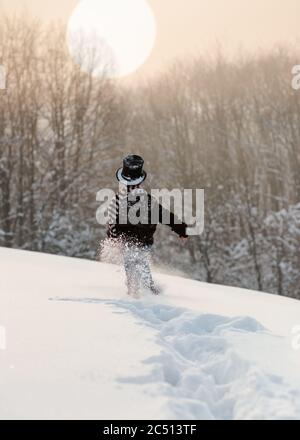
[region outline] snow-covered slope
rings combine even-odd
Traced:
[[[294,326],[300,325],[300,302],[293,300],[246,290],[205,284],[177,277],[155,274],[164,291],[160,297],[145,296],[137,301],[126,297],[122,270],[117,266],[28,252],[0,248],[0,325],[6,329],[6,350],[0,349],[0,418],[81,418],[104,419],[166,418],[215,419],[300,418],[300,353],[291,332]]]

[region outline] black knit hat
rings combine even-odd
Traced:
[[[144,161],[141,156],[131,154],[127,156],[123,159],[123,167],[117,170],[116,174],[117,178],[121,183],[129,186],[134,185],[138,185],[144,181],[147,177],[147,173],[143,169]]]

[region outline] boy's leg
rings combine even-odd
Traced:
[[[127,282],[128,294],[134,296],[139,294],[140,281],[139,258],[138,249],[134,246],[125,245],[123,251],[124,265]]]
[[[151,247],[149,246],[145,246],[143,247],[125,244],[123,252],[124,262],[124,266],[127,280],[128,294],[135,296],[139,294],[140,289],[141,285],[152,292],[154,294],[159,294],[158,290],[155,285],[153,280],[150,267]]]
[[[158,290],[155,286],[152,275],[150,266],[151,252],[151,248],[150,246],[146,246],[141,249],[141,263],[142,267],[141,270],[142,280],[143,286],[149,290],[154,294],[158,294]]]

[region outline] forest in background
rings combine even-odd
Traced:
[[[32,19],[21,17],[0,19],[0,59],[7,69],[6,90],[0,90],[0,245],[10,247],[92,259],[96,259],[100,241],[105,237],[105,229],[96,223],[96,192],[103,188],[116,188],[115,171],[122,163],[122,157],[129,153],[141,154],[145,159],[145,168],[148,172],[146,188],[203,188],[205,192],[205,230],[201,236],[191,237],[183,249],[177,238],[162,226],[158,229],[153,259],[157,265],[206,282],[237,286],[300,298],[300,93],[291,88],[292,67],[300,61],[300,53],[292,48],[278,47],[271,52],[252,55],[241,54],[234,59],[228,59],[220,53],[210,56],[175,61],[166,71],[137,85],[126,86],[116,80],[97,78],[83,72],[71,61],[65,42],[65,30],[58,25],[45,28]]]

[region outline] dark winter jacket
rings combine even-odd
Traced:
[[[109,219],[107,232],[107,236],[112,239],[120,239],[130,243],[145,246],[149,246],[153,245],[153,236],[157,227],[157,223],[167,224],[171,229],[181,237],[187,237],[186,232],[187,225],[179,220],[174,214],[168,211],[151,196],[141,189],[137,189],[138,193],[135,202],[128,200],[128,194],[117,194],[110,205],[109,210]],[[136,224],[131,224],[129,219],[127,220],[127,224],[120,224],[120,213],[121,209],[125,210],[127,215],[130,208],[139,203],[146,203],[143,213],[146,213],[147,218],[147,222],[143,221]],[[157,209],[158,217],[156,222],[151,215],[152,209]],[[140,211],[137,206],[136,212],[138,217],[140,215]],[[166,215],[169,220],[170,221],[165,222]]]

